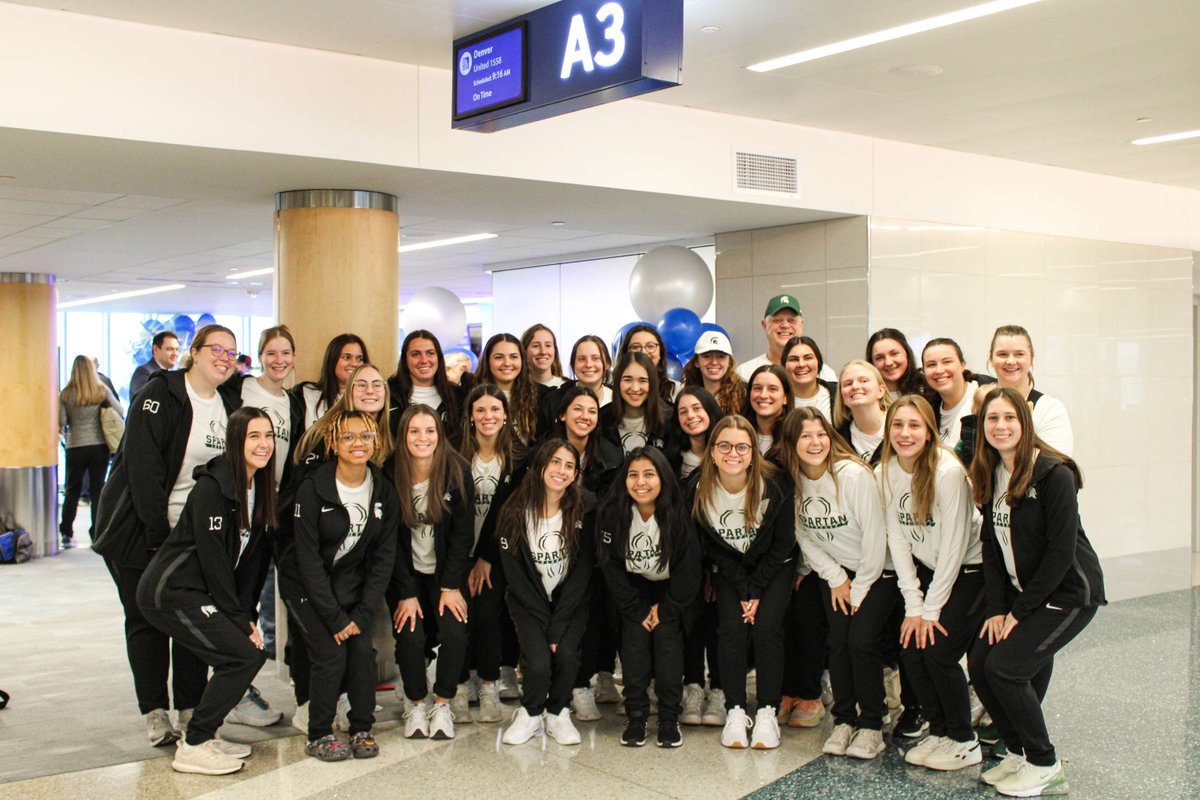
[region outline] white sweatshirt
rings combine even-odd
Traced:
[[[828,471],[815,482],[803,477],[796,501],[797,524],[796,535],[805,560],[832,589],[847,581],[846,569],[855,572],[850,594],[851,606],[858,607],[887,564],[887,542],[880,491],[872,471],[852,461],[841,461],[833,467],[838,483]]]
[[[875,468],[882,489],[889,551],[897,574],[898,586],[904,598],[907,616],[921,616],[926,620],[937,621],[963,565],[982,563],[982,547],[979,535],[982,520],[972,501],[972,495],[965,470],[954,455],[940,447],[934,482],[934,500],[927,519],[919,522],[912,516],[911,477],[894,459],[885,472],[882,463]],[[914,559],[934,571],[933,578],[926,592],[922,593]]]
[[[1068,456],[1073,456],[1073,432],[1066,407],[1061,401],[1043,393],[1032,409],[1032,418],[1036,435],[1047,444]]]

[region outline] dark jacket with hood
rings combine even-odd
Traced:
[[[138,587],[137,602],[140,607],[162,610],[185,609],[211,605],[249,634],[249,624],[257,619],[258,596],[256,592],[261,564],[268,556],[266,533],[261,527],[252,525],[246,545],[242,546],[241,509],[232,468],[224,456],[218,456],[194,471],[196,483],[188,498],[178,523],[146,568]]]
[[[463,385],[450,384],[449,390],[453,397],[447,398],[443,397],[436,410],[446,436],[456,451],[460,447],[462,436],[462,420],[463,408],[470,388],[469,383],[464,391]],[[387,379],[389,403],[389,423],[394,441],[402,441],[403,436],[398,433],[399,419],[412,402],[409,393],[402,391],[398,375],[392,375]]]
[[[458,471],[457,481],[450,480],[445,497],[448,511],[433,528],[436,565],[434,576],[440,589],[457,589],[467,595],[467,578],[471,565],[470,554],[474,538],[474,483],[469,469],[461,459],[455,459],[453,465]],[[412,530],[398,513],[398,542],[395,560],[388,589],[388,596],[403,599],[417,596],[416,573],[413,561]]]
[[[1025,497],[1017,499],[1010,512],[1010,527],[1015,568],[1022,590],[1018,592],[1010,580],[996,535],[992,500],[982,508],[983,523],[981,533],[988,617],[1011,613],[1019,621],[1046,605],[1062,609],[1107,605],[1099,560],[1084,531],[1079,517],[1075,473],[1071,466],[1040,453],[1035,463],[1033,477]]]
[[[597,530],[599,563],[611,596],[624,618],[639,625],[648,616],[651,606],[657,603],[660,619],[683,619],[699,592],[702,577],[700,541],[690,518],[682,519],[669,561],[669,576],[661,581],[653,581],[640,574],[627,571],[627,552],[617,552],[615,532],[620,524],[618,509],[614,503],[605,506],[598,515]]]
[[[161,371],[153,374],[129,408],[124,436],[116,454],[111,473],[99,500],[96,523],[96,537],[92,549],[119,566],[144,569],[154,553],[166,540],[171,531],[168,519],[169,498],[183,463],[194,415],[185,384],[187,373],[182,371]],[[228,415],[240,407],[240,399],[218,391]]]

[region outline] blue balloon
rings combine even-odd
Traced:
[[[214,316],[210,313],[205,312],[198,317],[196,324],[196,328],[217,324]]]
[[[612,351],[614,362],[620,350],[623,339],[634,326],[641,325],[654,326],[649,323],[642,321],[633,321],[621,327],[614,336],[612,343]]]
[[[478,367],[478,358],[475,353],[468,348],[462,347],[453,347],[444,351],[444,356],[448,356],[452,354],[464,354],[470,359],[471,369],[473,371]]]
[[[713,331],[722,333],[728,337],[727,331],[721,326],[715,323],[702,323],[700,327],[700,332],[697,337],[697,338],[704,333]]]
[[[682,380],[683,366],[679,358],[673,354],[668,354],[666,364],[666,369],[668,377],[677,380]]]
[[[675,308],[667,311],[659,322],[658,327],[659,332],[669,353],[673,355],[688,353],[693,349],[701,331],[701,320],[695,312],[685,308]]]

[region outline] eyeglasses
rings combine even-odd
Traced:
[[[722,454],[728,454],[731,452],[735,452],[739,455],[743,456],[747,454],[751,451],[751,445],[744,443],[733,444],[728,442],[719,442],[714,445],[715,449]]]
[[[660,348],[658,344],[654,342],[642,344],[630,344],[628,350],[631,352],[640,352],[653,353],[658,352]]]
[[[372,443],[376,438],[376,433],[367,431],[369,432],[355,433],[350,432],[341,434],[337,437],[337,441],[341,444],[346,445],[350,445],[359,442],[366,444]]]
[[[378,381],[368,382],[364,380],[354,381],[353,388],[361,391],[369,389],[373,389],[377,391],[382,391],[384,387],[384,381]]]
[[[204,345],[199,349],[211,349],[214,357],[218,359],[223,358],[236,361],[242,354],[235,350],[227,349],[219,345],[214,344],[210,345]]]

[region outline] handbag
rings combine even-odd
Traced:
[[[100,407],[100,422],[105,441],[110,452],[115,453],[119,446],[124,433],[125,425],[124,421],[118,412],[106,404]]]

